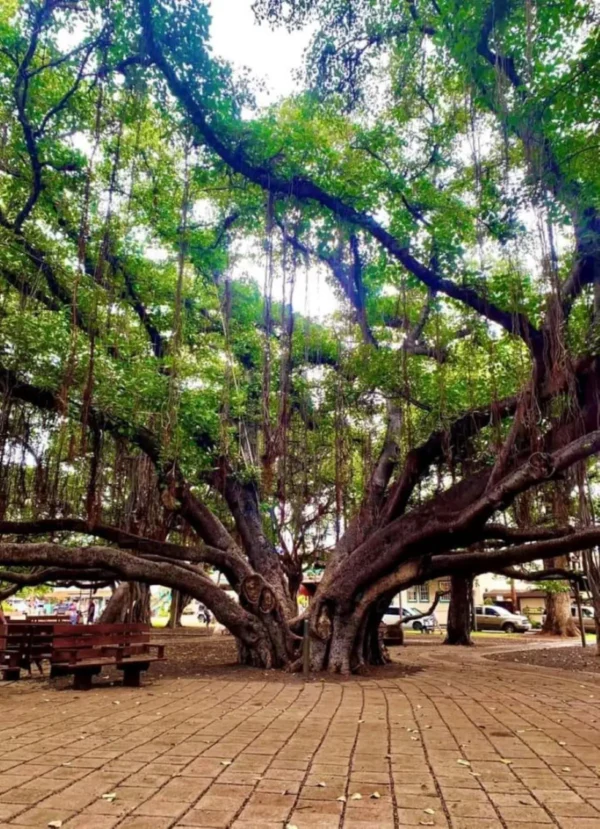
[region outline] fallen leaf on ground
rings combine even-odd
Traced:
[[[104,794],[102,795],[102,799],[103,799],[110,802],[114,801],[116,798],[116,793],[112,792],[110,793]]]
[[[372,799],[380,799],[381,797],[380,793],[376,791],[370,795],[371,800]]]
[[[510,759],[500,758],[500,761],[505,764],[511,764],[513,761]]]
[[[355,793],[351,796],[351,800],[360,800],[362,799],[362,795],[359,793]]]
[[[343,802],[345,803],[347,799],[346,797],[342,795],[343,796],[338,797],[337,800],[339,802]]]
[[[471,765],[470,761],[460,759],[456,761],[458,762],[457,763],[464,766],[469,766]]]
[[[227,766],[231,765],[233,761],[231,760],[223,760],[222,762],[221,760],[221,765],[226,766]]]
[[[62,828],[63,822],[62,820],[57,820],[55,821],[51,821],[47,824],[50,829],[60,829],[61,826]]]
[[[326,787],[326,783],[321,781],[317,783],[317,786],[322,788]]]
[[[426,808],[425,810],[424,808],[424,813],[430,815],[434,815],[436,811],[431,808]]]

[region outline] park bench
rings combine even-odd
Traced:
[[[34,662],[42,674],[42,660],[51,658],[54,624],[49,622],[32,624],[28,622],[10,621],[7,625],[0,627],[0,671],[4,680],[8,681],[19,680],[21,669],[27,669],[31,674],[31,666]]]
[[[88,690],[91,686],[93,676],[99,674],[103,668],[113,666],[123,671],[123,684],[128,687],[140,687],[140,673],[147,670],[152,662],[164,660],[164,645],[150,643],[150,629],[146,624],[130,623],[117,624],[68,625],[60,624],[53,625],[54,631],[51,655],[51,677],[74,674],[74,689],[79,690]]]

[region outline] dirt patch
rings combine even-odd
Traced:
[[[506,653],[489,655],[486,658],[501,662],[527,664],[547,668],[558,668],[572,672],[595,672],[600,673],[600,657],[596,656],[596,646],[583,647],[575,645],[570,647],[534,649],[523,651],[513,651]]]
[[[192,678],[294,683],[304,683],[304,676],[298,673],[292,674],[276,670],[268,671],[246,667],[238,664],[236,642],[231,635],[182,635],[176,631],[153,636],[153,640],[165,645],[165,661],[151,665],[150,670],[142,675],[142,685],[149,686],[163,679],[183,679]],[[353,682],[364,678],[383,680],[400,678],[420,673],[424,668],[419,665],[402,663],[403,648],[393,648],[393,663],[371,668],[366,674],[347,677],[325,673],[311,674],[309,682]],[[45,664],[43,678],[33,667],[33,676],[28,679],[26,673],[22,673],[20,685],[31,682],[58,690],[66,690],[72,687],[73,678],[69,676],[49,680],[49,665]],[[111,686],[122,682],[122,673],[114,668],[106,668],[93,681],[93,687]],[[411,651],[417,650],[412,646]]]
[[[234,637],[223,635],[188,637],[180,638],[175,631],[170,640],[160,638],[166,645],[165,654],[167,658],[165,662],[152,668],[152,673],[157,677],[181,678],[186,677],[220,677],[252,680],[286,682],[304,682],[302,674],[291,674],[281,671],[267,671],[245,667],[237,664],[237,651]],[[366,676],[377,679],[389,678],[393,679],[421,672],[422,668],[412,665],[405,665],[398,661],[397,648],[395,661],[388,665],[371,668]],[[311,675],[311,681],[351,681],[358,677],[341,677],[324,673]]]

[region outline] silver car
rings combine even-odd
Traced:
[[[494,605],[475,606],[476,627],[478,631],[497,630],[506,633],[513,633],[517,632],[524,633],[531,630],[532,626],[527,617],[521,614],[516,614],[509,611],[505,607]]]

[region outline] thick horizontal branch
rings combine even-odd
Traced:
[[[507,578],[520,580],[522,581],[537,582],[549,580],[565,580],[581,582],[585,577],[583,573],[578,571],[569,570],[562,568],[551,568],[534,571],[529,571],[512,567],[509,567],[494,571]]]
[[[20,588],[45,584],[58,581],[69,581],[81,579],[82,575],[81,570],[53,567],[37,568],[30,572],[26,572],[11,570],[0,570],[0,582],[5,582],[16,585]],[[115,580],[114,575],[106,571],[89,569],[85,571],[85,579],[94,582],[100,581],[107,582]]]
[[[110,571],[122,580],[161,585],[179,590],[199,600],[210,608],[219,622],[248,644],[253,644],[257,634],[256,619],[244,609],[220,587],[204,576],[186,567],[181,567],[173,562],[166,563],[147,560],[123,551],[107,547],[94,546],[78,548],[49,543],[20,544],[16,543],[0,543],[0,564],[12,566],[51,567],[81,570],[82,574],[90,570]]]
[[[189,547],[168,542],[162,542],[132,534],[115,527],[101,523],[91,523],[75,518],[43,519],[31,521],[0,521],[0,535],[9,535],[24,536],[53,534],[63,532],[83,534],[100,538],[113,542],[122,549],[134,550],[143,555],[151,555],[180,562],[207,563],[215,567],[226,575],[234,585],[239,584],[247,576],[252,574],[252,570],[242,557],[210,546],[203,543]]]
[[[487,524],[483,529],[481,535],[481,539],[495,539],[515,544],[523,542],[561,538],[573,534],[576,530],[572,527],[568,526],[560,527],[538,527],[512,528],[499,524]]]
[[[593,547],[600,543],[600,528],[593,528],[573,533],[567,537],[531,543],[497,550],[432,556],[426,571],[444,575],[454,573],[465,573],[474,575],[485,572],[496,572],[507,567],[559,556]]]

